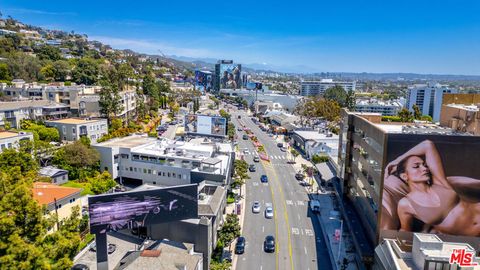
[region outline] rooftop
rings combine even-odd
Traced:
[[[46,166],[48,167],[44,167],[39,170],[39,175],[45,176],[52,177],[58,174],[68,174],[68,171],[66,170],[61,169],[51,166]]]
[[[91,119],[91,120],[76,118],[64,118],[66,119],[52,120],[46,121],[47,123],[51,123],[70,124],[77,124],[75,125],[82,124],[93,123],[98,122],[105,119]]]
[[[43,182],[34,182],[32,190],[33,194],[33,198],[39,203],[43,205],[49,204],[54,202],[55,200],[59,200],[66,197],[73,195],[76,193],[80,193],[82,189],[78,188],[74,188],[68,187],[58,186],[54,184]]]
[[[114,147],[131,148],[135,147],[149,143],[152,143],[157,141],[157,139],[149,137],[145,135],[132,135],[127,137],[119,138],[115,138],[101,143],[95,144],[95,146],[106,147]]]
[[[465,110],[469,111],[478,112],[480,109],[480,104],[472,104],[468,105],[462,104],[446,104],[446,106],[456,108]]]
[[[27,136],[32,134],[30,133],[20,133],[8,131],[0,131],[0,139],[13,138],[13,137],[22,136]]]
[[[33,107],[35,108],[50,107],[55,106],[60,107],[64,107],[68,106],[66,104],[56,103],[49,100],[26,100],[24,101],[0,102],[0,111],[16,110],[16,109]]]
[[[338,135],[332,134],[330,132],[330,136],[324,133],[321,133],[317,130],[294,130],[294,133],[298,134],[300,136],[305,140],[334,140],[338,141],[339,137]]]

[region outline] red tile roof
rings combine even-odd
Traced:
[[[41,182],[34,182],[32,190],[33,194],[33,198],[39,203],[43,205],[53,203],[55,198],[58,200],[72,195],[76,193],[81,191],[82,189],[78,188],[64,187],[56,185],[51,183]]]

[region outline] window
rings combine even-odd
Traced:
[[[152,174],[152,170],[150,169],[148,169],[148,174]]]
[[[170,172],[168,172],[167,175],[167,177],[170,177]]]
[[[160,170],[158,173],[158,176],[161,176],[162,174],[162,172]]]
[[[108,171],[108,167],[104,167],[104,170],[107,171]]]
[[[134,171],[135,172],[137,172],[137,168],[135,166]]]
[[[147,171],[144,167],[143,172],[145,175],[147,172]]]
[[[8,143],[8,148],[12,148],[12,143]]]
[[[182,175],[180,174],[178,174],[178,179],[181,179],[182,177]]]
[[[75,134],[76,132],[76,131],[75,127],[72,127],[72,133]]]
[[[1,147],[0,145],[1,149],[5,149],[6,148],[5,144],[2,144]]]
[[[172,177],[176,177],[176,173],[172,173]]]
[[[133,171],[133,169],[134,168],[130,167],[130,171]]]
[[[156,183],[157,182],[153,181],[153,184],[156,185]]]

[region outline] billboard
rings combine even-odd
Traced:
[[[261,90],[262,88],[262,83],[254,82],[248,82],[246,85],[246,89],[251,90]]]
[[[110,230],[117,230],[142,226],[185,219],[194,218],[198,217],[197,188],[197,184],[164,188],[158,188],[141,191],[137,191],[107,194],[88,197],[90,224],[90,233],[104,233]]]
[[[239,89],[242,87],[241,70],[241,65],[239,64],[220,64],[220,75],[219,73],[220,87],[222,89]]]
[[[467,242],[479,248],[480,227],[476,223],[480,218],[480,161],[478,157],[480,152],[480,141],[478,137],[457,135],[453,136],[437,135],[389,134],[387,138],[386,161],[383,170],[382,208],[380,218],[380,238],[390,237],[405,239],[412,239],[412,233],[417,232],[438,234],[441,238],[447,241]]]
[[[198,91],[199,90],[203,91],[210,90],[212,87],[212,73],[209,71],[204,71],[196,70],[195,73],[195,85]]]
[[[227,128],[227,119],[219,116],[195,115],[194,114],[185,116],[185,133],[196,134],[217,136],[226,136]]]

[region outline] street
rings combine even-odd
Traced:
[[[251,179],[246,180],[246,209],[243,233],[247,241],[246,252],[238,257],[236,268],[240,270],[253,269],[299,269],[303,270],[314,269],[331,269],[331,265],[320,227],[317,218],[312,218],[308,206],[308,195],[305,188],[294,177],[296,172],[292,165],[287,163],[287,154],[278,148],[274,137],[270,137],[255,124],[245,112],[239,111],[232,114],[232,122],[239,128],[238,115],[240,115],[243,123],[250,129],[264,146],[266,152],[270,158],[270,162],[264,161],[253,163],[253,157],[257,151],[250,140],[242,140],[243,131],[237,131],[240,153],[245,149],[250,153],[243,155],[247,163],[256,165],[256,172],[249,172]],[[263,252],[263,241],[268,234],[276,238],[276,253]],[[274,210],[274,219],[268,219],[264,218],[265,203],[272,203]],[[259,201],[261,205],[261,212],[257,214],[252,213],[251,207],[254,201]],[[261,183],[259,179],[262,174],[267,174],[269,183]]]

